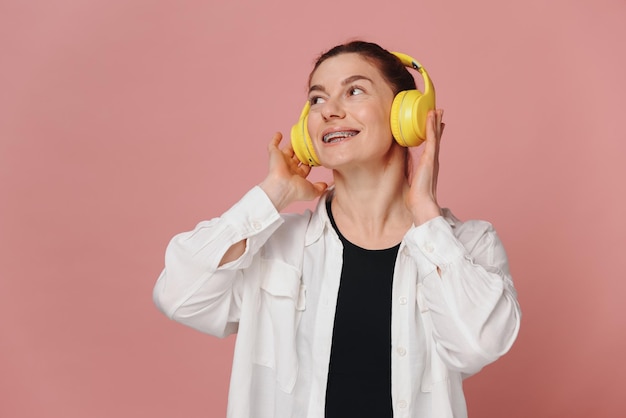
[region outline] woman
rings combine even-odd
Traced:
[[[228,417],[360,417],[466,417],[462,380],[509,350],[519,330],[520,313],[504,250],[491,224],[479,221],[461,222],[439,206],[436,196],[439,145],[443,127],[441,110],[429,111],[424,149],[411,174],[409,152],[393,139],[390,126],[391,103],[398,92],[415,88],[414,79],[397,57],[375,44],[357,41],[333,48],[320,57],[310,76],[308,131],[319,162],[333,171],[334,187],[306,180],[311,168],[301,163],[290,145],[280,148],[281,134],[276,134],[269,144],[269,172],[266,178],[219,218],[202,222],[192,231],[175,236],[166,250],[166,266],[154,289],[155,304],[168,316],[196,329],[219,337],[238,332],[228,404]],[[316,210],[302,214],[279,214],[289,203],[319,198]]]

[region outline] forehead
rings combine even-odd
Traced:
[[[310,86],[315,85],[322,85],[331,84],[334,82],[340,82],[347,78],[356,75],[366,76],[376,83],[384,80],[381,73],[375,65],[357,53],[345,53],[327,59],[321,63],[312,75],[310,81]]]

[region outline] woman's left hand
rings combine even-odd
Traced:
[[[443,112],[442,108],[435,110],[431,110],[428,114],[426,130],[426,136],[423,152],[420,157],[416,168],[413,173],[412,179],[409,191],[406,197],[406,203],[413,216],[413,221],[416,226],[420,225],[432,219],[441,215],[441,209],[437,201],[437,182],[439,167],[439,153],[441,137],[445,126],[442,122]]]

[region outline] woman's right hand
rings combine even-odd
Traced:
[[[269,172],[267,176],[259,185],[266,193],[279,212],[293,202],[302,201],[310,201],[320,196],[328,187],[327,183],[323,182],[318,182],[312,183],[306,179],[311,170],[310,166],[301,163],[295,154],[293,149],[290,144],[280,149],[279,145],[282,139],[282,134],[277,132],[273,137],[268,146],[269,158]]]

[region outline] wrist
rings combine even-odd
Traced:
[[[442,216],[442,210],[438,205],[434,204],[426,208],[421,208],[417,210],[412,211],[414,225],[417,226],[421,225],[437,217]]]
[[[266,194],[274,206],[279,212],[288,206],[291,202],[289,197],[288,186],[282,181],[278,180],[274,180],[268,177],[259,184],[259,186]]]

